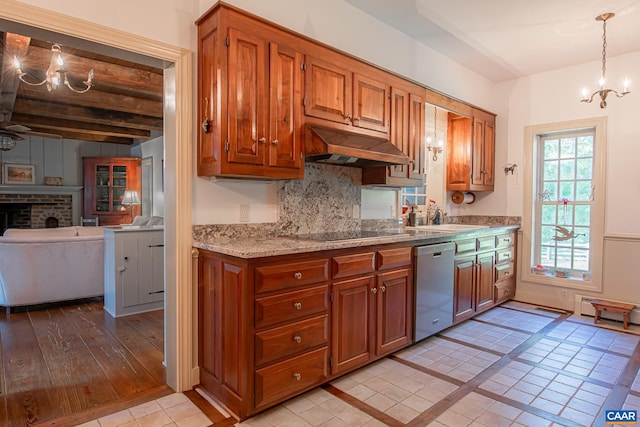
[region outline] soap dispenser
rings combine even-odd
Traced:
[[[412,204],[410,212],[408,214],[408,226],[416,226],[417,221],[417,217],[416,206]]]

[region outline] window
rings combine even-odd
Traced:
[[[417,205],[426,205],[428,200],[425,191],[424,187],[407,187],[402,189],[401,194],[402,201],[402,205],[406,206]]]
[[[600,287],[604,212],[604,159],[605,155],[604,118],[593,122],[583,121],[581,126],[571,123],[527,128],[527,154],[532,155],[525,173],[527,178],[523,231],[528,246],[523,248],[522,277],[526,280],[594,289]]]

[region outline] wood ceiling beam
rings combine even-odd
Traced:
[[[83,94],[77,94],[65,87],[61,87],[49,93],[45,87],[34,87],[22,84],[19,88],[19,96],[27,100],[38,100],[55,103],[63,103],[85,107],[102,108],[108,107],[111,110],[155,117],[162,117],[163,113],[163,102],[114,94],[100,91],[94,88]]]
[[[20,82],[14,67],[13,60],[14,55],[20,56],[27,52],[30,42],[30,37],[23,36],[10,33],[1,33],[2,35],[0,42],[0,51],[2,58],[0,69],[0,114],[0,121],[10,121],[17,94],[19,83]]]
[[[29,115],[37,114],[55,119],[66,119],[73,118],[74,121],[116,126],[135,129],[152,130],[163,130],[163,121],[162,117],[154,117],[120,112],[104,109],[71,105],[67,104],[51,103],[34,100],[30,100],[26,101],[18,97],[14,106],[14,114]],[[21,123],[16,120],[16,123]]]
[[[111,143],[127,145],[133,145],[133,139],[129,138],[118,137],[101,135],[89,133],[67,131],[53,132],[45,128],[32,127],[31,135],[39,133],[45,134],[44,137],[48,134],[60,136],[65,139],[70,139],[82,141],[96,142]]]
[[[66,131],[89,132],[101,135],[145,139],[150,137],[150,131],[146,130],[104,125],[100,124],[95,124],[67,119],[52,119],[48,117],[20,114],[13,114],[13,122],[18,123],[24,126],[30,127],[34,126],[40,128],[48,129],[53,133],[60,131]]]

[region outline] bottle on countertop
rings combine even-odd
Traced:
[[[416,226],[417,224],[417,217],[416,206],[412,204],[410,212],[408,214],[408,226]]]

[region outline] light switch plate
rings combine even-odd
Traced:
[[[242,222],[249,222],[249,205],[240,205],[240,210],[239,221]]]

